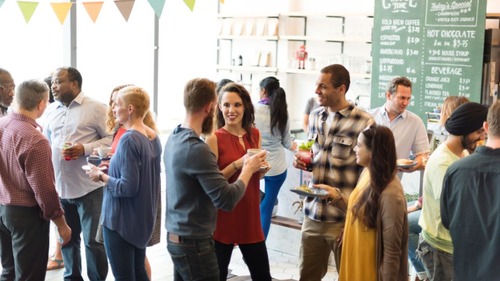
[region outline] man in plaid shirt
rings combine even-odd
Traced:
[[[316,140],[313,146],[313,183],[318,187],[331,189],[337,196],[313,197],[306,197],[304,201],[305,217],[302,227],[302,237],[300,253],[300,280],[320,280],[326,275],[330,253],[333,251],[337,268],[340,267],[341,248],[340,244],[344,226],[348,197],[356,185],[362,167],[357,164],[354,150],[359,133],[374,122],[373,118],[366,112],[347,101],[345,96],[350,84],[350,76],[348,70],[342,65],[334,64],[323,68],[317,81],[315,91],[320,107],[310,113],[308,138]],[[293,166],[306,171],[306,164],[296,157]]]

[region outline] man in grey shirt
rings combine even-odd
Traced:
[[[216,102],[216,84],[208,79],[196,78],[187,83],[184,90],[184,105],[187,112],[183,123],[175,128],[169,138],[164,150],[164,160],[166,175],[167,208],[166,212],[167,246],[174,265],[174,280],[219,280],[219,271],[212,238],[212,234],[215,229],[217,212],[218,208],[227,211],[232,210],[243,196],[251,176],[260,169],[261,164],[265,159],[265,151],[250,157],[246,158],[239,178],[234,183],[229,184],[220,171],[215,156],[209,147],[199,136],[211,134],[213,127]]]

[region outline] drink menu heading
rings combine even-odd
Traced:
[[[441,105],[446,96],[455,95],[466,96],[472,101],[480,102],[481,80],[486,10],[486,0],[376,0],[375,9],[372,53],[373,59],[371,108],[383,105],[388,83],[396,76],[407,76],[413,83],[412,99],[409,109],[420,116],[425,122],[425,112],[432,111],[435,107]]]

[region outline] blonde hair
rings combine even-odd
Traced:
[[[140,87],[134,86],[127,86],[120,90],[119,91],[120,98],[124,103],[126,105],[133,105],[135,109],[136,114],[143,119],[144,124],[149,127],[156,132],[158,132],[155,122],[149,109],[150,105],[150,101],[148,93],[144,89]]]
[[[444,125],[447,120],[451,115],[454,110],[459,106],[467,102],[469,102],[469,99],[463,96],[448,96],[444,101],[442,106],[440,119],[439,121],[440,125]]]
[[[106,124],[107,130],[109,133],[113,133],[117,130],[120,125],[115,123],[115,118],[113,114],[113,107],[114,103],[113,98],[113,94],[124,88],[128,86],[132,86],[132,84],[123,84],[125,85],[120,85],[115,87],[112,91],[109,100],[107,114],[107,119]]]

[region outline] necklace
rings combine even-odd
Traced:
[[[233,132],[228,127],[224,127],[225,130],[232,135],[233,135],[239,138],[240,139],[244,138],[243,137],[246,133],[246,131],[245,131],[241,134]]]

